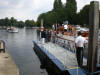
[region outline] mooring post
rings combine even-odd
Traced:
[[[90,5],[89,18],[89,37],[88,50],[88,58],[87,63],[88,71],[91,72],[95,72],[96,70],[97,56],[97,48],[98,44],[97,46],[98,42],[97,43],[98,39],[98,35],[99,23],[99,2],[97,1],[92,1]]]

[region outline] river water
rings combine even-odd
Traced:
[[[33,49],[33,42],[31,41],[36,40],[37,40],[38,36],[37,38],[37,31],[34,29],[19,29],[19,33],[10,33],[5,30],[0,30],[0,40],[4,40],[6,43],[6,47],[8,51],[12,57],[18,67],[20,72],[19,74],[22,75],[48,75],[48,74],[45,69],[41,69],[40,66],[41,64],[38,58]]]

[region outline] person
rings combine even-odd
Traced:
[[[48,42],[52,41],[51,40],[51,30],[49,30],[48,33],[49,33],[48,38]]]
[[[52,28],[54,31],[55,29],[55,25],[53,23]]]
[[[68,27],[66,23],[64,26],[64,31],[67,32]]]
[[[41,41],[44,45],[46,36],[46,32],[45,28],[42,32],[41,30]]]
[[[72,28],[73,36],[76,37],[76,27],[74,25]]]
[[[83,37],[81,36],[81,32],[79,30],[78,35],[78,36],[75,40],[76,52],[77,61],[79,66],[82,66],[83,62],[83,49],[85,45],[87,42],[87,40]]]
[[[49,30],[47,28],[46,33],[46,42],[49,42]]]

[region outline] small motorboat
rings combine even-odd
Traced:
[[[11,28],[7,28],[7,31],[10,32],[15,33],[19,32],[18,28],[12,27]]]

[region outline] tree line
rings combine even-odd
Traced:
[[[23,21],[19,21],[13,17],[10,18],[10,19],[7,17],[3,19],[0,19],[0,26],[6,26],[7,27],[12,26],[22,28],[25,26],[27,27],[31,27],[36,26],[35,21],[33,20],[26,20],[25,22]]]
[[[64,5],[61,0],[54,0],[53,9],[52,10],[45,13],[40,14],[38,18],[36,23],[38,27],[39,25],[40,27],[40,23],[42,22],[40,22],[42,18],[44,21],[44,27],[49,28],[47,27],[51,27],[52,24],[57,24],[57,23],[61,24],[65,21],[68,21],[70,23],[68,24],[78,25],[87,26],[88,28],[89,22],[89,11],[90,5],[88,5],[84,6],[82,10],[79,10],[81,11],[77,13],[77,4],[76,0],[66,0],[66,2]]]

